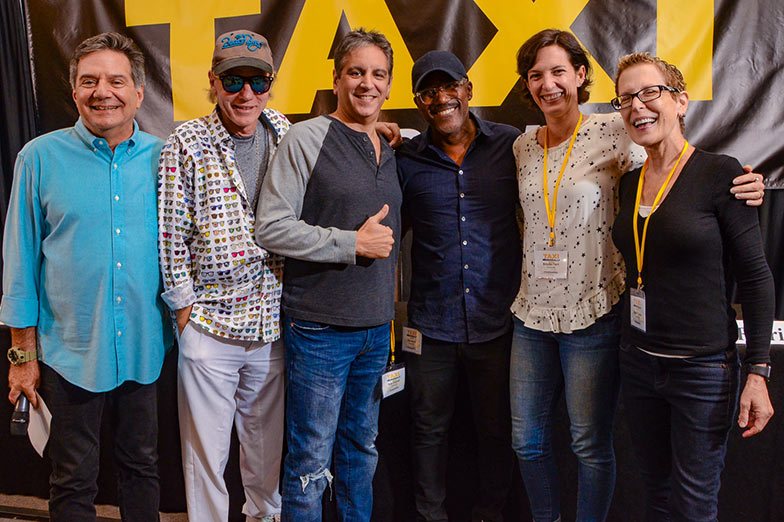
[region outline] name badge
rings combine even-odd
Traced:
[[[566,279],[568,268],[568,250],[539,249],[535,249],[535,257],[534,261],[535,267],[535,277],[538,279]]]
[[[381,380],[382,398],[386,398],[403,390],[405,385],[405,363],[397,363],[395,364],[390,364],[382,375]]]
[[[646,333],[646,310],[645,293],[640,289],[631,288],[630,291],[630,321],[632,326]]]
[[[402,350],[406,352],[413,353],[420,356],[422,352],[422,334],[417,329],[406,327],[402,328],[403,335]]]

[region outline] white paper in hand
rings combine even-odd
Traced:
[[[37,394],[38,404],[38,408],[30,407],[30,414],[28,428],[28,436],[32,445],[40,456],[43,457],[43,452],[49,438],[51,422],[51,414],[40,395]]]

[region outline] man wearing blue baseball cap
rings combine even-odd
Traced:
[[[284,388],[284,350],[280,335],[279,316],[283,260],[257,244],[254,235],[256,201],[272,155],[290,124],[282,114],[266,107],[274,72],[272,55],[266,38],[251,31],[240,30],[222,34],[216,41],[209,78],[211,99],[217,104],[212,114],[181,124],[166,141],[159,161],[159,254],[165,289],[162,298],[175,313],[179,343],[178,378],[178,405],[187,506],[190,522],[228,520],[229,499],[223,478],[233,423],[240,442],[240,467],[246,500],[242,510],[248,520],[279,521],[281,499],[278,489],[283,437]]]
[[[459,366],[466,370],[478,442],[479,490],[471,520],[499,521],[508,495],[515,461],[511,448],[509,397],[509,366],[512,326],[509,308],[519,287],[521,255],[516,219],[517,185],[512,144],[520,132],[513,127],[487,122],[470,113],[468,104],[472,96],[472,85],[460,60],[448,51],[430,51],[415,62],[412,72],[412,84],[416,106],[429,128],[397,149],[398,171],[403,193],[403,215],[413,229],[411,296],[407,307],[410,332],[419,338],[420,354],[408,354],[407,361],[411,408],[415,501],[418,521],[447,521],[446,500],[447,435],[455,405]]]

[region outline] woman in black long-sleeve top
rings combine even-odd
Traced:
[[[738,423],[748,437],[761,431],[773,413],[766,385],[769,368],[769,346],[774,304],[772,277],[764,257],[756,212],[726,194],[741,167],[736,159],[695,149],[683,137],[683,119],[689,103],[681,73],[674,66],[642,52],[622,58],[617,71],[614,107],[620,111],[632,140],[645,148],[649,158],[643,167],[623,177],[620,186],[620,210],[613,229],[613,239],[624,258],[627,272],[621,347],[622,393],[630,429],[647,492],[646,520],[716,520],[719,487],[729,429],[736,417],[739,382],[739,363],[736,349],[737,331],[730,293],[733,279],[738,283],[746,330],[748,377],[741,396]]]

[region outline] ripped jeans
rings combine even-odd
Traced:
[[[340,522],[365,522],[370,520],[372,509],[372,481],[377,462],[377,451],[374,444],[377,433],[380,394],[376,390],[388,359],[390,342],[390,324],[367,328],[346,328],[287,318],[284,325],[288,382],[286,419],[288,452],[284,465],[282,522],[321,522],[322,495],[327,487],[334,491]],[[329,467],[334,458],[334,479]]]

